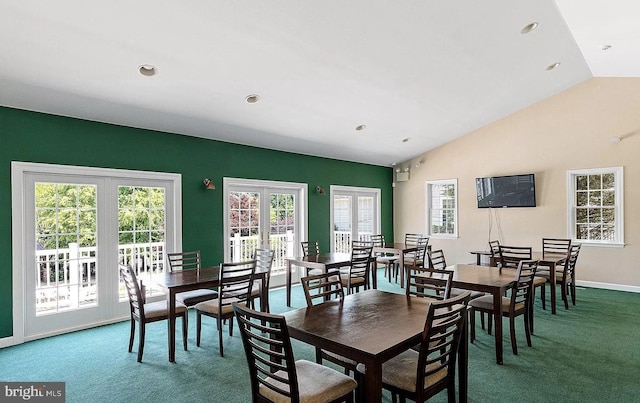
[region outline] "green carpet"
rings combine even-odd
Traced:
[[[577,304],[567,311],[560,305],[557,316],[542,310],[538,297],[535,315],[535,334],[532,339],[533,347],[527,348],[521,318],[517,320],[519,356],[511,354],[507,323],[505,319],[504,365],[496,365],[493,338],[482,331],[477,320],[476,340],[469,350],[470,361],[469,402],[640,402],[640,294],[594,289],[578,289]],[[207,402],[244,403],[250,401],[250,388],[242,343],[236,327],[233,337],[229,337],[226,326],[224,339],[225,357],[219,357],[215,320],[203,317],[203,341],[201,347],[195,347],[195,316],[192,311],[189,322],[189,351],[184,352],[178,342],[175,365],[167,361],[166,321],[148,325],[143,364],[136,363],[137,339],[133,354],[127,352],[129,323],[125,322],[35,341],[16,346],[0,349],[0,381],[66,381],[67,402],[131,402],[148,401],[171,402]],[[273,290],[270,297],[272,312],[279,313],[287,310],[284,303],[284,290]],[[294,341],[295,358],[314,360],[313,348]],[[300,287],[294,287],[293,307],[305,307],[305,302]],[[388,291],[403,292],[397,285],[387,283],[379,273],[380,288]],[[436,402],[446,402],[446,392],[431,399]],[[391,400],[385,392],[385,401]]]

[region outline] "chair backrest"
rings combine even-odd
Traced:
[[[499,240],[488,241],[490,251],[493,257],[499,257],[500,253],[500,244]]]
[[[316,255],[320,253],[319,244],[320,243],[316,240],[312,241],[302,241],[301,243],[303,252],[303,256],[314,255]]]
[[[167,257],[169,264],[169,268],[171,272],[177,271],[197,269],[201,269],[201,265],[200,250],[183,252],[171,253],[167,253]]]
[[[430,267],[434,269],[440,270],[444,270],[447,266],[443,250],[435,250],[429,252]]]
[[[299,401],[299,391],[295,361],[285,318],[282,316],[259,312],[237,304],[233,304],[233,309],[239,326],[250,375],[253,402],[267,401],[265,396],[260,392],[268,389],[287,398],[282,400],[295,402]]]
[[[334,273],[329,272],[305,277],[300,279],[303,288],[306,301],[308,307],[314,305],[314,301],[317,303],[321,303],[328,299],[334,298],[335,299],[343,300],[344,296],[344,291],[339,276]]]
[[[425,264],[425,260],[427,253],[429,237],[419,237],[417,245],[417,250],[414,255],[414,265],[424,267],[429,265],[429,263]]]
[[[218,296],[220,311],[224,312],[224,307],[229,306],[234,302],[244,302],[249,304],[256,266],[256,260],[242,262],[220,263],[219,279],[220,283]]]
[[[143,321],[144,321],[144,307],[145,299],[140,286],[139,286],[135,271],[129,266],[120,264],[119,267],[120,274],[123,280],[128,297],[129,298],[130,310],[132,317],[136,317]]]
[[[570,250],[569,256],[567,261],[565,264],[565,269],[563,275],[565,279],[570,277],[574,282],[575,268],[576,264],[579,253],[580,252],[581,244],[572,244]]]
[[[518,264],[514,283],[511,292],[510,309],[513,313],[519,306],[523,308],[529,305],[531,296],[533,295],[533,282],[538,265],[538,261],[522,260]]]
[[[568,255],[570,251],[571,243],[571,239],[544,238],[542,238],[542,244],[543,258],[546,253],[554,253]]]
[[[446,388],[447,383],[455,378],[455,365],[468,303],[471,293],[467,291],[458,296],[440,301],[433,301],[428,310],[420,346],[417,369],[417,379],[426,379],[432,375],[446,371],[447,375],[439,382],[441,390]],[[415,401],[425,401],[425,389],[419,387],[416,391]],[[435,385],[429,385],[430,389]],[[449,396],[450,401],[453,396]]]
[[[407,273],[407,277],[406,296],[412,296],[425,297],[437,299],[446,299],[450,298],[451,292],[451,285],[454,272],[450,270],[440,270],[431,268],[415,267]]]
[[[532,256],[532,247],[527,247],[511,246],[499,245],[500,259],[500,264],[502,268],[508,268],[517,269],[519,262],[523,260],[531,260]]]
[[[384,235],[380,234],[375,234],[377,235],[372,235],[371,234],[370,239],[374,247],[384,247],[386,244],[385,240]]]
[[[352,247],[373,247],[374,245],[372,241],[370,240],[353,240],[351,244]]]
[[[372,249],[373,247],[371,245],[363,246],[354,241],[352,244],[351,257],[351,261],[349,271],[349,276],[353,278],[356,277],[360,277],[368,279],[369,268],[371,259]]]
[[[269,286],[271,271],[275,256],[275,251],[270,249],[265,249],[257,248],[254,252],[253,258],[256,262],[256,271],[262,272],[266,272],[266,287],[268,288]]]
[[[413,247],[417,246],[418,244],[419,239],[423,237],[423,234],[413,233],[408,233],[406,234],[405,235],[405,246],[406,248]]]

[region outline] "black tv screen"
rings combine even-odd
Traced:
[[[493,177],[476,178],[476,184],[478,208],[523,207],[536,207],[535,188],[535,181],[534,174],[526,174],[524,175],[517,175]]]

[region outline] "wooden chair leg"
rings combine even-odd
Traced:
[[[493,314],[487,314],[487,325],[488,334],[490,335],[492,334],[493,322]]]
[[[219,348],[220,356],[223,357],[223,337],[222,322],[222,318],[219,318],[218,316],[217,321],[218,328]]]
[[[472,306],[469,309],[469,324],[470,330],[469,328],[470,334],[470,342],[473,343],[475,339],[475,310]]]
[[[562,293],[562,297],[565,307],[566,311],[567,310],[569,309],[568,298],[568,284],[562,283],[561,282]]]
[[[541,299],[543,310],[546,310],[546,298],[545,294],[546,290],[546,283],[542,285],[541,290]],[[551,290],[551,292],[554,292],[556,290]]]
[[[530,311],[527,307],[527,310],[524,316],[524,321],[525,333],[527,344],[530,348],[532,346],[531,341],[530,322],[531,322],[530,317]]]
[[[132,351],[135,335],[135,328],[136,322],[132,317],[131,322],[130,336],[128,352],[131,353]]]
[[[576,293],[575,284],[572,280],[571,284],[570,291],[572,301],[572,305],[574,305],[575,307],[576,297]]]
[[[511,315],[510,320],[510,334],[513,353],[514,355],[518,354],[517,350],[517,346],[515,328],[515,317]]]
[[[137,362],[142,362],[143,350],[144,350],[145,330],[145,324],[143,321],[139,321],[139,349],[138,353]]]
[[[198,311],[196,311],[196,315],[197,321],[196,326],[197,324],[196,333],[196,344],[198,348],[200,346],[201,334],[201,313]]]
[[[184,351],[187,351],[187,336],[188,322],[188,318],[187,316],[188,312],[185,312],[183,317],[182,320],[182,329],[183,343]]]

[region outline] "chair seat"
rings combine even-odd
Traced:
[[[204,301],[217,298],[218,295],[216,291],[207,289],[196,289],[198,290],[187,291],[176,294],[176,300],[182,303],[187,306],[192,306],[200,302],[204,302]]]
[[[376,257],[377,262],[384,263],[384,264],[391,263],[396,263],[399,258],[398,254],[393,256],[380,256]]]
[[[351,392],[356,389],[357,385],[356,381],[350,377],[328,367],[305,360],[297,360],[295,363],[298,381],[298,385],[301,403],[307,402],[310,403],[331,402]],[[260,384],[259,390],[259,394],[276,403],[281,403],[290,402],[289,398],[270,389]],[[288,390],[288,386],[275,380],[270,378],[270,383],[277,385],[284,390]],[[274,375],[285,377],[287,376],[286,371],[278,371]]]
[[[167,300],[161,300],[163,301],[158,301],[144,304],[144,312],[147,319],[155,318],[164,316],[168,316]],[[176,302],[175,310],[176,314],[184,313],[187,309],[187,306],[179,302]]]
[[[452,288],[450,292],[450,296],[453,297],[458,296],[466,292],[467,292],[467,290],[455,288]],[[470,291],[470,299],[474,299],[482,297],[486,295],[484,292],[476,291]]]
[[[469,305],[475,308],[487,311],[493,310],[493,296],[487,295],[482,297],[474,299],[469,302]],[[510,298],[506,297],[501,297],[502,311],[508,313],[510,305]],[[518,311],[524,308],[524,303],[517,303],[515,306],[515,310]]]
[[[382,365],[382,378],[383,384],[389,385],[400,389],[412,392],[416,392],[417,376],[418,351],[410,349],[389,360]],[[440,381],[446,377],[448,372],[446,366],[439,371],[424,378],[424,389]],[[358,372],[365,373],[365,365],[360,363],[357,367]],[[429,364],[426,368],[438,366],[436,364]]]
[[[351,286],[365,283],[365,281],[364,277],[353,277],[350,279],[351,283],[350,281]],[[343,286],[347,286],[349,283],[349,276],[341,273],[341,281],[343,285]]]
[[[535,286],[537,286],[542,285],[546,283],[548,279],[548,276],[540,276],[536,275],[533,280],[534,287]]]
[[[195,308],[200,311],[213,314],[228,314],[233,312],[233,308],[231,304],[234,302],[244,302],[237,298],[230,298],[225,300],[225,305],[223,305],[221,310],[220,308],[218,299],[210,300],[196,304]]]

